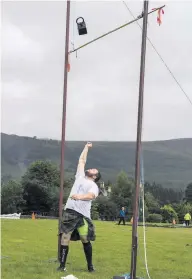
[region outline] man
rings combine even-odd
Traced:
[[[119,221],[118,225],[122,224],[121,223],[121,221],[123,221],[123,225],[125,225],[125,209],[123,206],[121,210],[120,209],[119,217]]]
[[[184,217],[185,222],[186,226],[189,226],[191,218],[191,217],[190,213],[187,213]]]
[[[70,195],[67,201],[60,228],[61,239],[60,260],[60,265],[58,270],[65,271],[66,269],[66,262],[69,249],[69,244],[70,240],[81,240],[83,245],[84,251],[86,257],[88,270],[89,272],[93,272],[94,268],[92,262],[92,246],[90,241],[94,241],[95,237],[94,226],[91,220],[91,207],[92,201],[98,196],[99,192],[98,187],[96,183],[102,177],[97,169],[89,169],[85,171],[85,166],[87,158],[88,150],[92,147],[92,143],[87,143],[83,151],[80,156],[76,174],[76,179],[71,190]]]

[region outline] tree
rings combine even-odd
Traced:
[[[29,211],[38,211],[49,212],[52,208],[53,204],[57,199],[59,183],[59,172],[57,166],[48,161],[36,161],[30,165],[27,171],[22,178],[21,182],[24,190],[24,198],[26,201],[27,206]]]
[[[24,205],[25,207],[25,202],[23,198],[23,189],[22,185],[18,182],[13,180],[11,180],[4,184],[2,185],[1,194],[1,213],[3,214],[22,213],[23,209]]]
[[[192,183],[188,184],[188,185],[185,191],[185,197],[186,201],[192,203]]]
[[[99,218],[98,208],[98,204],[97,201],[95,201],[92,203],[91,214],[91,218],[94,220],[98,220]]]
[[[1,177],[1,181],[2,185],[4,183],[10,182],[8,181],[13,180],[13,177],[9,174],[5,175],[2,175]]]
[[[100,218],[105,218],[107,220],[113,220],[115,219],[117,215],[118,209],[115,203],[106,197],[102,196],[99,196],[97,199],[97,210],[99,214]]]
[[[49,209],[49,214],[52,216],[58,216],[59,202],[59,194],[60,188],[58,187],[52,187],[54,188],[50,188],[48,203]]]
[[[172,223],[173,219],[177,220],[175,221],[178,222],[178,216],[176,212],[171,205],[163,205],[165,206],[161,208],[161,214],[163,218],[163,222],[167,222]]]
[[[155,182],[152,184],[151,184],[147,182],[145,184],[145,192],[150,192],[159,203],[161,205],[172,203],[179,202],[182,200],[183,195],[183,191],[181,190],[177,190],[169,188],[163,188],[162,185],[156,184]]]
[[[152,193],[148,192],[146,192],[145,195],[145,202],[148,209],[149,213],[155,213],[159,214],[160,212],[160,207],[158,202],[154,197]]]
[[[132,198],[134,185],[132,180],[129,179],[126,173],[122,171],[122,173],[121,171],[117,177],[117,181],[116,183],[112,188],[111,197],[111,201],[112,201],[116,204],[118,208],[121,208],[123,206],[131,208],[132,202]]]

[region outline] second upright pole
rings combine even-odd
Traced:
[[[136,279],[137,256],[138,240],[137,227],[138,229],[138,204],[139,200],[140,178],[140,163],[141,145],[142,131],[143,109],[143,102],[144,88],[145,66],[146,49],[147,31],[148,9],[148,1],[144,1],[143,18],[142,42],[141,51],[140,77],[139,91],[138,112],[137,135],[136,151],[135,172],[135,187],[133,215],[132,236],[132,240],[131,263],[131,269],[130,278],[132,279]]]

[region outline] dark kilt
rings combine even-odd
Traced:
[[[87,240],[90,241],[95,241],[96,237],[95,233],[95,229],[94,225],[90,219],[75,211],[70,209],[66,209],[63,214],[62,220],[60,224],[60,230],[59,228],[60,234],[64,233],[67,234],[71,232],[72,232],[71,239],[71,241],[76,241],[80,240],[80,237],[77,229],[85,224],[83,219],[85,219],[87,221],[88,225],[88,231]]]

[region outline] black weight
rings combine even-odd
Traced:
[[[84,18],[80,17],[76,19],[77,26],[79,35],[83,35],[87,34],[87,30],[85,20],[84,22]],[[79,23],[80,18],[81,20]]]

